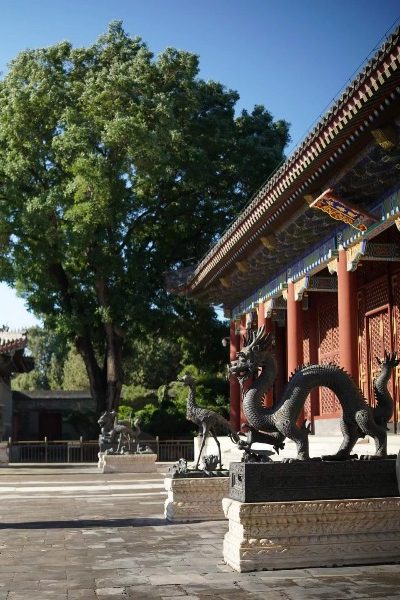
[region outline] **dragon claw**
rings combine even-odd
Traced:
[[[386,366],[392,368],[394,368],[400,364],[400,361],[398,356],[396,352],[391,353],[385,350],[384,352],[384,356],[383,358],[375,357],[377,362],[380,366]]]

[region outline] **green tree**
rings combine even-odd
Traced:
[[[63,382],[63,375],[64,363],[67,357],[68,351],[68,341],[65,336],[51,330],[41,327],[33,327],[28,330],[28,352],[34,357],[35,363],[35,367],[33,371],[15,376],[12,381],[12,385],[13,389],[24,390],[47,389],[61,389]]]
[[[186,408],[188,393],[188,388],[178,381],[173,381],[168,384],[160,386],[158,390],[158,403],[154,401],[145,405],[141,409],[137,404],[133,410],[135,417],[139,418],[142,430],[162,438],[177,438],[189,436],[197,433],[197,427],[186,418]],[[180,372],[178,376],[188,372],[197,380],[196,393],[196,401],[200,406],[211,409],[227,417],[228,413],[228,382],[220,373],[212,373],[201,370],[194,365],[187,365]],[[132,408],[123,405],[121,414],[131,414]]]
[[[240,167],[241,175],[239,184],[241,193],[244,198],[249,198],[255,191],[255,185],[261,186],[283,160],[282,150],[288,141],[288,127],[286,122],[281,120],[274,122],[271,114],[261,105],[256,105],[250,114],[244,109],[236,121],[237,136],[235,146],[235,155],[234,160]],[[238,209],[243,208],[239,202]]]
[[[37,326],[29,329],[27,333],[28,343],[28,353],[33,356],[35,365],[31,372],[19,374],[13,378],[12,385],[13,389],[24,390],[49,389],[63,389],[68,390],[89,389],[89,384],[85,366],[81,357],[63,333]]]
[[[74,347],[70,347],[68,354],[63,365],[63,370],[62,389],[71,391],[76,390],[88,390],[90,387],[89,381],[83,360]]]
[[[198,58],[187,52],[168,49],[155,59],[141,39],[128,36],[118,21],[98,41],[88,48],[74,48],[67,41],[48,48],[23,51],[12,61],[7,74],[0,82],[0,272],[3,279],[16,286],[34,313],[41,315],[47,328],[60,332],[73,344],[85,363],[92,393],[99,409],[118,405],[123,380],[122,365],[124,348],[133,337],[147,333],[162,333],[179,321],[202,314],[203,323],[207,313],[193,304],[169,296],[163,288],[162,272],[183,265],[182,261],[196,261],[225,227],[282,157],[289,128],[284,121],[274,122],[263,106],[235,118],[234,107],[239,95],[218,83],[198,79]],[[252,156],[242,156],[244,147]],[[262,174],[254,165],[262,164]]]
[[[33,370],[28,373],[21,373],[14,377],[11,381],[11,386],[13,390],[28,391],[32,391],[40,389],[49,389],[47,387],[43,388],[43,384],[39,374],[36,370]]]
[[[143,408],[146,404],[152,404],[156,405],[158,403],[157,398],[157,392],[153,389],[146,388],[142,385],[136,385],[132,384],[130,385],[123,385],[122,390],[122,401],[124,405],[130,407],[131,413]]]

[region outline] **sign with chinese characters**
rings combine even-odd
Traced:
[[[360,209],[355,206],[343,201],[332,189],[329,189],[324,192],[316,199],[310,203],[310,207],[321,210],[334,219],[341,221],[351,226],[360,231],[366,231],[371,225],[379,220],[373,215]]]

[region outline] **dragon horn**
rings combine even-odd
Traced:
[[[246,347],[251,347],[254,337],[254,332],[250,330],[246,335],[242,336],[243,342],[243,347],[248,348]]]
[[[264,337],[265,333],[265,327],[263,324],[263,326],[259,328],[256,332],[252,332],[251,338],[249,335],[249,337],[246,344],[246,350],[248,350],[252,348]]]
[[[253,338],[252,345],[256,345],[263,336],[265,331],[265,326],[262,326],[258,328],[256,332],[253,332]]]
[[[253,335],[253,332],[250,331],[245,335],[242,336],[242,349],[245,348],[249,347],[251,343]]]

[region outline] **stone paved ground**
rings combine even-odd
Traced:
[[[7,468],[0,470],[0,600],[43,600],[47,599],[90,600],[132,599],[143,600],[223,600],[255,599],[274,600],[308,600],[371,599],[400,600],[400,565],[295,570],[238,574],[223,563],[221,556],[222,539],[227,527],[225,522],[167,525],[163,518],[163,474],[99,474],[94,467],[81,467],[71,468]]]

